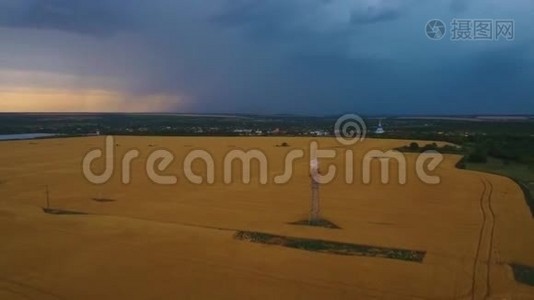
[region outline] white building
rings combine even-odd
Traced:
[[[385,131],[382,126],[381,120],[379,120],[379,123],[377,128],[375,132],[375,134],[384,134],[385,132]]]

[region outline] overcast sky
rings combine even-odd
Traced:
[[[534,113],[534,0],[182,0],[0,0],[0,111],[126,111],[333,114],[347,112],[366,114],[467,114]],[[511,41],[451,41],[451,22],[453,18],[466,19],[515,19],[515,39]],[[442,19],[447,25],[446,36],[441,40],[430,40],[425,33],[425,24],[431,19]]]

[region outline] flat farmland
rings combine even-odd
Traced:
[[[319,148],[336,150],[336,157],[321,159],[321,171],[326,172],[329,166],[336,166],[337,174],[333,181],[320,187],[321,217],[337,225],[337,229],[290,224],[308,219],[310,204],[309,150],[312,139],[280,137],[263,138],[151,137],[114,137],[114,172],[108,182],[98,185],[89,182],[82,172],[82,160],[91,149],[105,149],[105,137],[90,137],[6,142],[0,143],[0,299],[121,299],[217,298],[222,299],[490,299],[534,299],[534,288],[516,282],[510,264],[534,265],[534,222],[521,190],[512,180],[494,175],[456,169],[459,156],[447,155],[437,169],[427,173],[440,177],[440,184],[425,184],[416,174],[416,154],[406,154],[406,184],[398,181],[399,164],[391,162],[389,183],[380,182],[382,172],[378,157],[370,166],[371,182],[365,184],[362,173],[363,157],[372,150],[384,151],[406,145],[411,141],[368,139],[351,146],[342,146],[333,138],[316,138]],[[281,238],[386,249],[397,249],[424,253],[422,260],[397,259],[380,255],[345,255],[277,242],[262,243],[255,240],[235,238],[244,232]],[[204,150],[213,158],[214,182],[197,184],[189,181],[184,171],[184,159],[193,150]],[[229,151],[238,150],[260,150],[267,158],[267,184],[260,182],[260,164],[252,163],[250,184],[243,183],[241,166],[237,161],[225,168],[224,160]],[[163,185],[154,183],[146,173],[148,155],[159,150],[168,150],[175,159],[160,175],[176,175],[177,184]],[[301,149],[305,157],[295,160],[290,181],[280,184],[273,180],[286,170],[285,157],[288,152]],[[131,182],[124,185],[122,157],[133,148],[141,154],[131,162]],[[353,150],[353,183],[346,182],[346,150]],[[197,159],[190,168],[199,176],[207,173],[204,164]],[[93,171],[97,174],[105,169],[103,158],[94,162]],[[44,213],[43,207],[66,213],[62,214]],[[232,175],[229,184],[224,181],[225,171]]]

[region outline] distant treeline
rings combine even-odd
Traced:
[[[426,133],[420,133],[402,134],[388,137],[394,138],[418,140],[438,140],[452,143],[460,147],[448,145],[439,148],[435,143],[426,145],[421,147],[415,142],[403,147],[398,148],[399,151],[408,152],[423,152],[429,150],[435,150],[442,153],[455,154],[461,154],[466,156],[466,161],[474,163],[485,163],[491,157],[503,160],[504,163],[511,162],[515,162],[534,167],[534,135],[528,131],[518,131],[507,134],[475,133],[468,135],[462,135],[450,136],[436,135],[432,136]]]
[[[522,163],[534,167],[534,136],[495,135],[475,136],[471,141],[464,143],[465,147],[470,149],[470,153],[467,158],[469,162],[482,163],[486,162],[489,156],[496,158],[501,159],[505,162],[513,162]]]
[[[293,115],[218,115],[214,116],[166,114],[20,114],[0,113],[0,134],[41,133],[52,133],[68,135],[81,135],[99,133],[103,135],[181,136],[228,136],[243,135],[244,129],[248,130],[250,135],[271,135],[273,131],[277,135],[296,136],[307,135],[318,129],[333,135],[335,122],[339,116],[318,117]],[[400,151],[419,152],[434,150],[446,153],[465,155],[468,162],[485,163],[489,156],[501,159],[506,162],[511,161],[534,166],[534,119],[519,121],[483,121],[412,119],[404,119],[391,117],[381,120],[386,134],[374,135],[374,129],[378,124],[378,119],[365,119],[368,129],[368,137],[416,140],[432,140],[448,142],[460,146],[460,148],[449,145],[440,148],[435,144],[421,146],[414,144],[404,147]]]
[[[428,151],[436,151],[440,153],[447,154],[465,154],[463,149],[459,146],[451,145],[445,145],[440,147],[435,143],[427,144],[421,147],[418,142],[413,142],[406,146],[400,147],[395,149],[401,152],[418,153],[422,153]]]

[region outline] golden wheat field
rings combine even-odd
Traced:
[[[372,162],[371,184],[362,183],[360,168],[363,156],[371,149],[386,150],[405,145],[410,141],[368,139],[353,146],[340,146],[334,138],[316,139],[321,149],[336,149],[337,158],[321,160],[321,167],[336,166],[338,175],[333,182],[320,186],[321,216],[341,227],[337,229],[289,224],[307,218],[310,205],[309,148],[310,138],[115,137],[115,171],[110,181],[99,186],[88,182],[81,171],[84,154],[95,148],[104,148],[105,137],[88,137],[7,142],[0,143],[0,299],[371,299],[534,299],[534,288],[515,282],[510,263],[518,263],[534,266],[534,222],[519,187],[511,180],[503,177],[456,169],[459,156],[446,155],[442,164],[431,174],[440,176],[441,182],[435,185],[425,184],[415,174],[415,154],[407,154],[407,183],[399,184],[396,174],[398,167],[394,162],[391,167],[392,180],[386,184],[380,182],[380,162]],[[234,238],[238,231],[256,232],[294,238],[319,240],[425,252],[422,262],[376,256],[344,255],[285,247],[281,244],[264,244]],[[259,181],[259,166],[253,163],[251,183],[240,183],[241,170],[239,163],[232,168],[233,182],[226,184],[223,179],[223,160],[227,152],[237,149],[263,151],[268,159],[268,184]],[[215,167],[214,183],[193,184],[184,176],[183,160],[190,151],[199,149],[211,152]],[[172,185],[157,185],[147,177],[146,161],[149,154],[163,148],[175,154],[175,161],[160,174],[176,174],[178,182]],[[284,172],[284,157],[291,149],[302,149],[307,153],[304,158],[296,160],[293,175],[287,184],[275,184],[272,178]],[[131,149],[138,149],[140,157],[132,161],[131,182],[126,185],[121,182],[122,156]],[[345,183],[344,152],[350,148],[354,153],[354,183]],[[42,211],[45,207],[84,214],[49,214]],[[199,175],[206,169],[200,161],[195,161],[192,168]],[[103,171],[103,159],[94,164],[93,171]],[[276,147],[285,141],[290,147]]]

